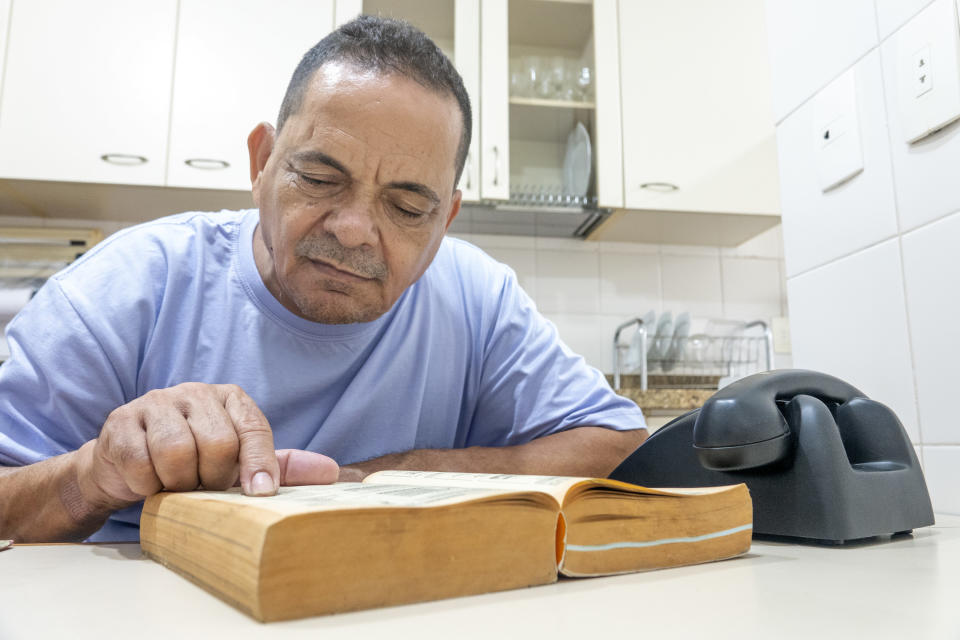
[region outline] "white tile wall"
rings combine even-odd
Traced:
[[[960,178],[960,121],[956,121],[943,129],[909,146],[905,141],[900,122],[898,100],[898,48],[897,35],[893,34],[881,47],[885,88],[885,97],[889,119],[889,138],[901,232],[909,230],[960,209],[960,189],[955,188]],[[950,3],[955,0],[936,0],[942,2]]]
[[[600,293],[597,284],[599,279],[600,267],[599,253],[595,251],[586,252],[553,250],[537,250],[536,263],[537,282],[536,286],[538,307],[545,313],[600,313]]]
[[[904,235],[902,240],[905,282],[914,358],[914,365],[924,443],[943,444],[960,442],[960,417],[956,410],[957,369],[960,364],[960,333],[956,326],[960,313],[960,256],[956,248],[960,235],[960,213],[954,215]]]
[[[767,0],[769,37],[775,77],[775,104],[781,111],[795,109],[778,126],[786,274],[795,365],[823,368],[846,379],[896,410],[919,450],[936,512],[960,514],[960,420],[952,409],[960,347],[956,326],[960,311],[960,175],[960,124],[951,125],[914,145],[904,143],[897,99],[897,32],[930,4],[957,0],[874,0],[877,40],[870,45],[865,18],[869,10],[864,2],[786,2]],[[865,170],[833,197],[819,196],[803,183],[816,177],[816,167],[802,142],[810,100],[829,79],[855,67],[858,75]],[[811,37],[814,22],[830,17],[821,42]],[[878,57],[884,81],[878,86],[875,77]],[[850,34],[850,42],[837,43],[840,34]],[[811,68],[783,74],[806,64]]]
[[[794,275],[890,237],[897,233],[897,224],[881,70],[879,54],[875,49],[855,66],[858,111],[864,163],[863,171],[844,184],[824,193],[820,188],[816,161],[821,143],[815,132],[813,104],[808,102],[792,114],[777,127],[778,154],[781,180],[782,220],[787,276]]]
[[[960,455],[960,446],[923,446],[924,474],[928,487],[932,487],[931,497],[935,513],[960,514]]]
[[[723,306],[723,317],[750,321],[759,318],[769,318],[781,315],[781,300],[782,296],[779,264],[778,260],[754,258],[726,258],[721,259]]]
[[[875,0],[879,35],[881,40],[886,38],[907,21],[932,2],[934,0]]]
[[[889,406],[897,413],[913,441],[920,442],[917,416],[898,240],[893,239],[788,280],[788,294],[794,363],[796,367],[822,371],[846,380],[872,398]]]
[[[661,257],[662,273],[663,310],[672,310],[675,315],[678,311],[687,310],[692,316],[722,317],[723,307],[719,255],[704,256],[667,254]]]
[[[802,1],[766,0],[767,31],[770,49],[774,114],[776,123],[780,121],[794,109],[846,69],[877,43],[877,24],[873,0],[806,0]]]
[[[602,312],[608,314],[618,314],[625,317],[640,314],[641,310],[650,309],[660,311],[661,299],[661,275],[659,255],[655,252],[646,254],[611,252],[604,251],[600,255],[600,307]]]
[[[613,369],[612,340],[616,326],[649,310],[678,312],[687,311],[694,316],[766,321],[786,313],[786,290],[782,284],[783,250],[779,228],[775,228],[738,247],[729,248],[608,242],[594,243],[562,238],[530,238],[462,233],[456,235],[477,245],[499,260],[513,267],[525,289],[536,302],[540,311],[555,324],[564,341],[594,366],[608,373]],[[779,365],[790,366],[790,357],[786,355]]]

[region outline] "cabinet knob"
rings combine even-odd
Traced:
[[[231,165],[226,160],[198,158],[192,158],[184,161],[186,165],[192,168],[203,170],[222,170],[227,168]]]
[[[128,154],[107,153],[100,156],[100,159],[105,162],[119,166],[137,166],[145,164],[148,162],[146,157],[138,155]]]

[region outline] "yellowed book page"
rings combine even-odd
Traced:
[[[576,487],[578,491],[598,487],[652,495],[702,495],[728,490],[729,486],[697,488],[671,488],[667,489],[643,487],[605,478],[595,478],[509,474],[489,474],[421,471],[385,470],[368,475],[362,482],[372,484],[391,484],[400,483],[421,486],[432,486],[490,488],[517,491],[536,491],[546,493],[552,496],[562,505],[570,490]]]
[[[494,498],[515,492],[507,487],[501,490],[481,488],[427,486],[408,484],[383,485],[351,483],[338,483],[329,485],[316,485],[292,487],[281,487],[275,496],[265,497],[254,497],[243,495],[238,487],[224,491],[203,491],[185,492],[178,495],[189,499],[212,500],[244,504],[286,515],[325,511],[380,507],[387,508],[395,507],[402,508],[434,507]]]
[[[385,470],[369,475],[363,480],[363,484],[391,485],[399,483],[419,486],[476,488],[481,489],[494,489],[510,491],[534,491],[549,494],[561,504],[570,488],[588,479],[577,477],[501,474],[489,474],[421,471]]]

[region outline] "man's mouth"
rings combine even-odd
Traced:
[[[344,269],[342,266],[332,264],[323,260],[307,258],[315,269],[325,275],[339,279],[360,282],[366,282],[376,279]]]

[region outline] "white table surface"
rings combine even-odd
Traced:
[[[575,638],[582,640],[597,638],[897,638],[902,640],[960,638],[960,516],[938,516],[936,526],[916,530],[913,535],[844,547],[828,547],[755,541],[749,555],[718,563],[605,578],[567,579],[548,586],[280,623],[260,624],[170,571],[143,557],[137,544],[18,546],[0,553],[0,639],[41,638],[135,638],[351,638]]]

